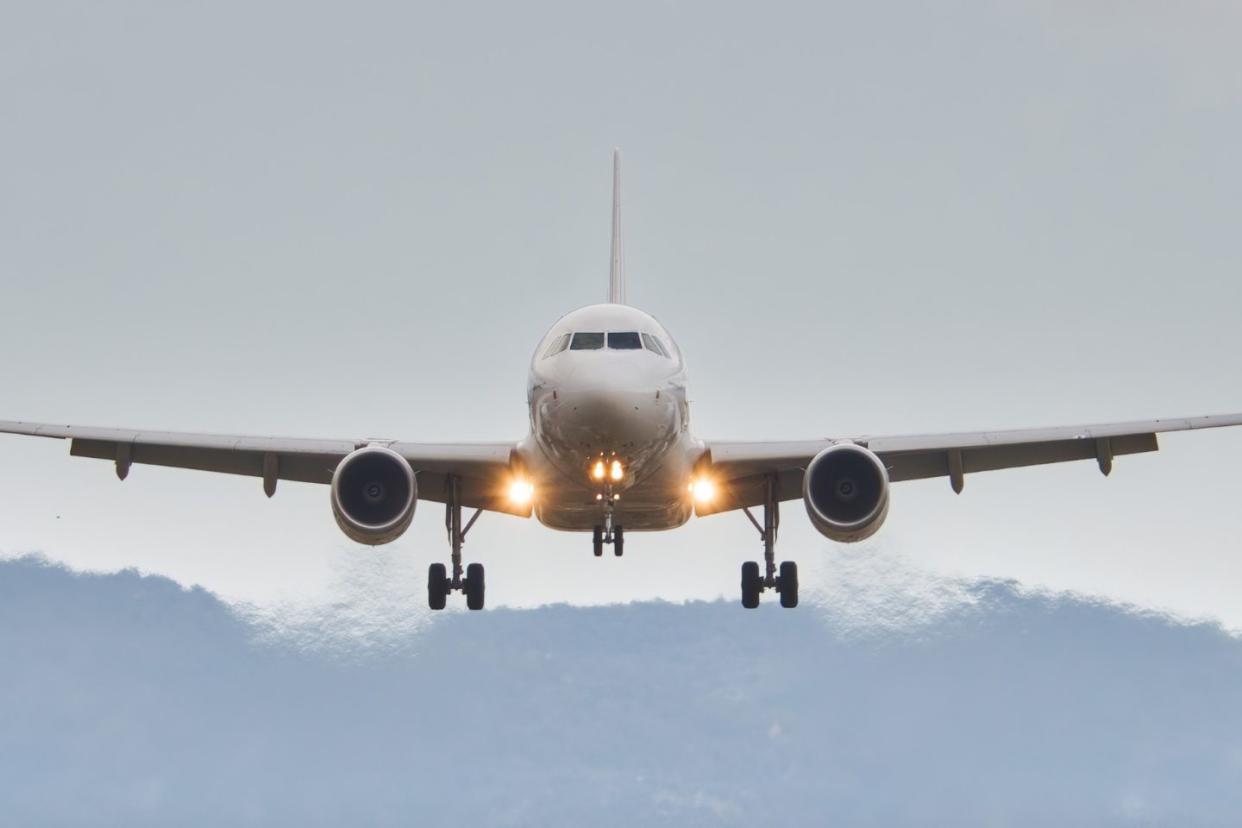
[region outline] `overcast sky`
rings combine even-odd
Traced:
[[[525,431],[524,374],[538,337],[563,312],[606,296],[611,147],[623,147],[628,297],[668,325],[690,361],[693,426],[702,437],[792,438],[1065,424],[1242,410],[1239,195],[1242,190],[1242,11],[1233,3],[993,3],[765,5],[761,11],[706,4],[338,4],[10,3],[0,9],[0,418],[239,433],[430,440],[519,439]],[[1011,578],[1030,588],[1079,591],[1242,627],[1240,556],[1242,431],[1168,436],[1160,454],[1121,459],[1107,481],[1089,464],[971,476],[959,498],[943,480],[898,485],[886,529],[854,554],[881,554],[916,572]],[[404,539],[381,551],[354,546],[334,528],[325,488],[285,483],[270,503],[255,480],[137,467],[123,487],[106,463],[68,458],[64,442],[0,439],[0,555],[37,551],[81,569],[136,567],[257,604],[321,602],[378,570],[416,608],[427,563],[446,556],[439,506],[424,503]],[[489,605],[736,597],[739,563],[761,551],[742,515],[705,518],[671,534],[631,537],[624,559],[593,559],[588,539],[489,514],[471,532],[466,557],[488,564]],[[800,561],[807,594],[831,595],[840,576],[797,502],[786,505],[780,555]]]

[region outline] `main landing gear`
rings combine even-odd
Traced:
[[[595,526],[593,530],[593,553],[597,558],[603,555],[604,544],[612,545],[615,556],[619,557],[623,555],[624,549],[624,528],[619,525],[614,525],[613,518],[613,504],[620,497],[612,492],[612,487],[608,483],[602,493],[597,494],[596,500],[603,504],[603,523]]]
[[[459,591],[465,593],[468,610],[482,610],[485,602],[485,581],[483,564],[473,563],[466,567],[463,575],[461,550],[466,535],[482,513],[482,509],[477,509],[463,527],[460,499],[460,480],[451,476],[447,482],[448,490],[446,501],[446,527],[451,547],[452,574],[451,579],[444,563],[431,563],[428,572],[428,605],[433,610],[445,609],[448,592]]]
[[[765,570],[761,576],[758,562],[749,561],[743,564],[741,570],[741,581],[742,605],[750,610],[759,606],[761,592],[771,588],[779,593],[781,606],[787,608],[797,607],[798,601],[798,585],[797,564],[791,561],[782,562],[778,569],[775,562],[775,546],[779,525],[779,503],[778,480],[776,475],[768,475],[765,481],[765,497],[763,523],[758,522],[748,507],[742,509],[760,534],[764,546]]]

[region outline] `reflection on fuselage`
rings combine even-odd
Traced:
[[[690,516],[691,507],[686,488],[694,464],[704,448],[689,436],[685,365],[678,347],[663,327],[651,316],[630,306],[608,304],[585,307],[568,314],[551,327],[534,352],[528,387],[532,435],[518,449],[535,486],[535,513],[541,522],[556,529],[589,530],[600,521],[599,483],[591,478],[591,468],[600,458],[617,459],[624,467],[624,478],[611,486],[618,496],[615,506],[616,522],[630,530],[667,529],[683,524]]]

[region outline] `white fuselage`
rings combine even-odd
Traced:
[[[578,309],[557,320],[541,341],[532,359],[528,385],[530,433],[518,451],[535,488],[534,512],[541,523],[555,529],[589,531],[601,522],[604,489],[618,496],[613,503],[613,522],[635,531],[675,528],[688,520],[693,507],[686,488],[704,445],[690,436],[685,364],[679,348],[665,329],[653,317],[631,306],[603,303]],[[594,479],[592,469],[601,459],[609,466],[617,460],[625,472],[619,481]]]

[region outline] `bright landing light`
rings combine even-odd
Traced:
[[[705,478],[700,478],[692,481],[689,485],[689,490],[695,501],[702,503],[707,503],[714,499],[716,492],[715,484],[709,479]]]
[[[613,460],[611,464],[610,473],[611,479],[614,481],[620,481],[623,476],[623,466],[619,461]]]
[[[534,491],[533,485],[527,481],[519,479],[515,479],[511,483],[509,487],[508,495],[511,502],[517,505],[526,505],[532,500]]]
[[[597,480],[603,480],[606,475],[606,467],[602,459],[595,462],[595,463],[592,469],[592,477]]]

